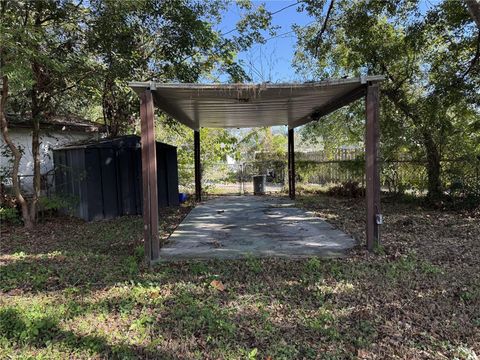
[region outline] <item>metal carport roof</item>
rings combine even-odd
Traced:
[[[155,106],[194,130],[195,196],[197,201],[202,201],[200,127],[228,128],[259,127],[277,125],[288,125],[289,191],[290,198],[295,199],[295,173],[294,128],[320,118],[337,109],[365,96],[365,139],[366,215],[366,231],[367,247],[371,252],[379,241],[379,226],[381,222],[380,186],[378,162],[379,116],[380,108],[379,91],[380,87],[378,83],[383,80],[384,76],[369,76],[360,78],[340,79],[331,79],[319,82],[300,84],[168,84],[152,82],[133,82],[128,84],[138,93],[140,100],[144,235],[145,254],[147,262],[158,261],[160,254],[160,243],[158,235],[158,218],[157,175],[155,143]]]
[[[321,82],[274,84],[270,83],[254,84],[178,84],[151,82],[129,82],[130,87],[140,95],[145,89],[150,89],[156,106],[172,117],[193,129],[198,129],[202,127],[213,128],[237,128],[287,125],[292,128],[305,124],[331,112],[365,95],[367,84],[384,80],[384,76],[368,76],[364,77],[340,79],[329,79]]]

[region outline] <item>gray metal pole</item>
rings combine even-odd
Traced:
[[[295,167],[294,144],[294,130],[293,128],[288,130],[288,150],[289,184],[289,195],[291,199],[295,199],[296,192],[295,189]]]
[[[200,150],[200,131],[195,130],[194,133],[194,152],[195,174],[195,198],[197,202],[201,202],[202,200],[201,177],[201,173]]]

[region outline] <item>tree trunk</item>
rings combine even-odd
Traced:
[[[27,202],[21,192],[18,177],[19,166],[22,155],[17,147],[10,138],[8,130],[8,125],[5,112],[6,102],[8,95],[8,77],[4,75],[2,78],[3,85],[2,86],[2,95],[0,105],[0,126],[2,135],[5,142],[9,148],[13,156],[12,179],[12,186],[15,197],[21,209],[23,219],[25,227],[29,228],[33,227],[33,222],[29,214]]]
[[[104,84],[102,99],[102,105],[104,121],[107,131],[107,137],[116,137],[119,133],[119,129],[116,109],[117,105],[115,99],[115,84],[108,74]]]
[[[32,122],[32,145],[33,167],[33,196],[30,205],[30,216],[33,221],[36,221],[37,211],[37,204],[41,194],[40,152],[40,119],[42,115],[42,110],[38,94],[39,90],[42,86],[42,70],[39,64],[34,61],[32,64],[32,68],[36,81],[32,88],[31,102]]]
[[[47,84],[49,79],[41,65],[36,59],[33,59],[31,63],[32,71],[35,79],[31,91],[31,102],[32,124],[32,145],[33,167],[33,196],[30,205],[30,217],[35,223],[37,215],[37,206],[41,193],[41,180],[40,157],[40,120],[43,115],[44,117],[44,111],[47,101],[45,98],[45,84]],[[40,28],[42,23],[41,22],[40,14],[42,13],[41,5],[38,5],[36,18],[35,21],[35,27]]]
[[[430,132],[424,131],[423,133],[424,143],[427,159],[428,190],[427,198],[432,201],[434,201],[440,198],[442,194],[442,186],[440,177],[441,173],[441,162],[440,164],[441,157],[437,147]]]
[[[430,202],[440,198],[442,194],[442,188],[440,176],[441,174],[441,164],[440,162],[441,158],[439,150],[429,129],[420,131],[423,138],[423,146],[424,146],[427,159],[427,167],[426,165],[428,179],[427,188],[427,197]],[[384,92],[388,98],[392,101],[394,105],[404,113],[404,115],[411,119],[414,124],[421,124],[418,113],[417,113],[403,100],[405,96],[401,97],[398,90],[386,90]]]
[[[28,204],[21,192],[20,185],[18,178],[19,167],[22,155],[22,154],[18,148],[13,142],[10,137],[8,129],[8,122],[6,116],[6,105],[9,92],[9,81],[8,76],[3,73],[3,70],[6,64],[6,52],[5,47],[0,46],[0,68],[2,71],[2,87],[0,103],[0,129],[4,140],[12,154],[13,158],[13,163],[11,177],[12,175],[12,186],[15,197],[20,207],[25,228],[33,228],[33,223],[28,210]],[[6,11],[7,2],[2,0],[1,7],[1,12],[2,18]]]
[[[472,18],[475,22],[479,30],[480,28],[480,0],[465,0],[465,2]]]
[[[35,221],[37,214],[37,204],[39,199],[41,195],[41,186],[40,153],[40,126],[39,115],[33,116],[32,142],[32,151],[34,168],[33,181],[33,197],[30,206],[30,215],[32,220]]]

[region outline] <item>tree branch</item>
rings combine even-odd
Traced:
[[[466,4],[472,18],[475,22],[478,28],[480,29],[480,0],[464,0],[465,4]]]
[[[464,79],[476,65],[480,57],[480,29],[478,35],[477,39],[477,43],[476,52],[470,63],[469,68],[462,74],[461,78]]]
[[[318,33],[316,37],[315,56],[318,56],[319,47],[320,47],[322,40],[323,35],[326,30],[328,21],[333,8],[334,2],[336,0],[331,0],[327,11],[326,16],[321,29],[319,33]]]

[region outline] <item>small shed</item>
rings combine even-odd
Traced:
[[[77,216],[88,221],[113,218],[118,216],[142,214],[143,205],[142,196],[142,169],[140,136],[129,135],[116,138],[81,144],[67,146],[55,149],[53,153],[55,169],[55,187],[56,193],[66,199],[72,213]],[[158,203],[160,207],[175,206],[179,204],[178,191],[178,172],[176,147],[156,141]]]

